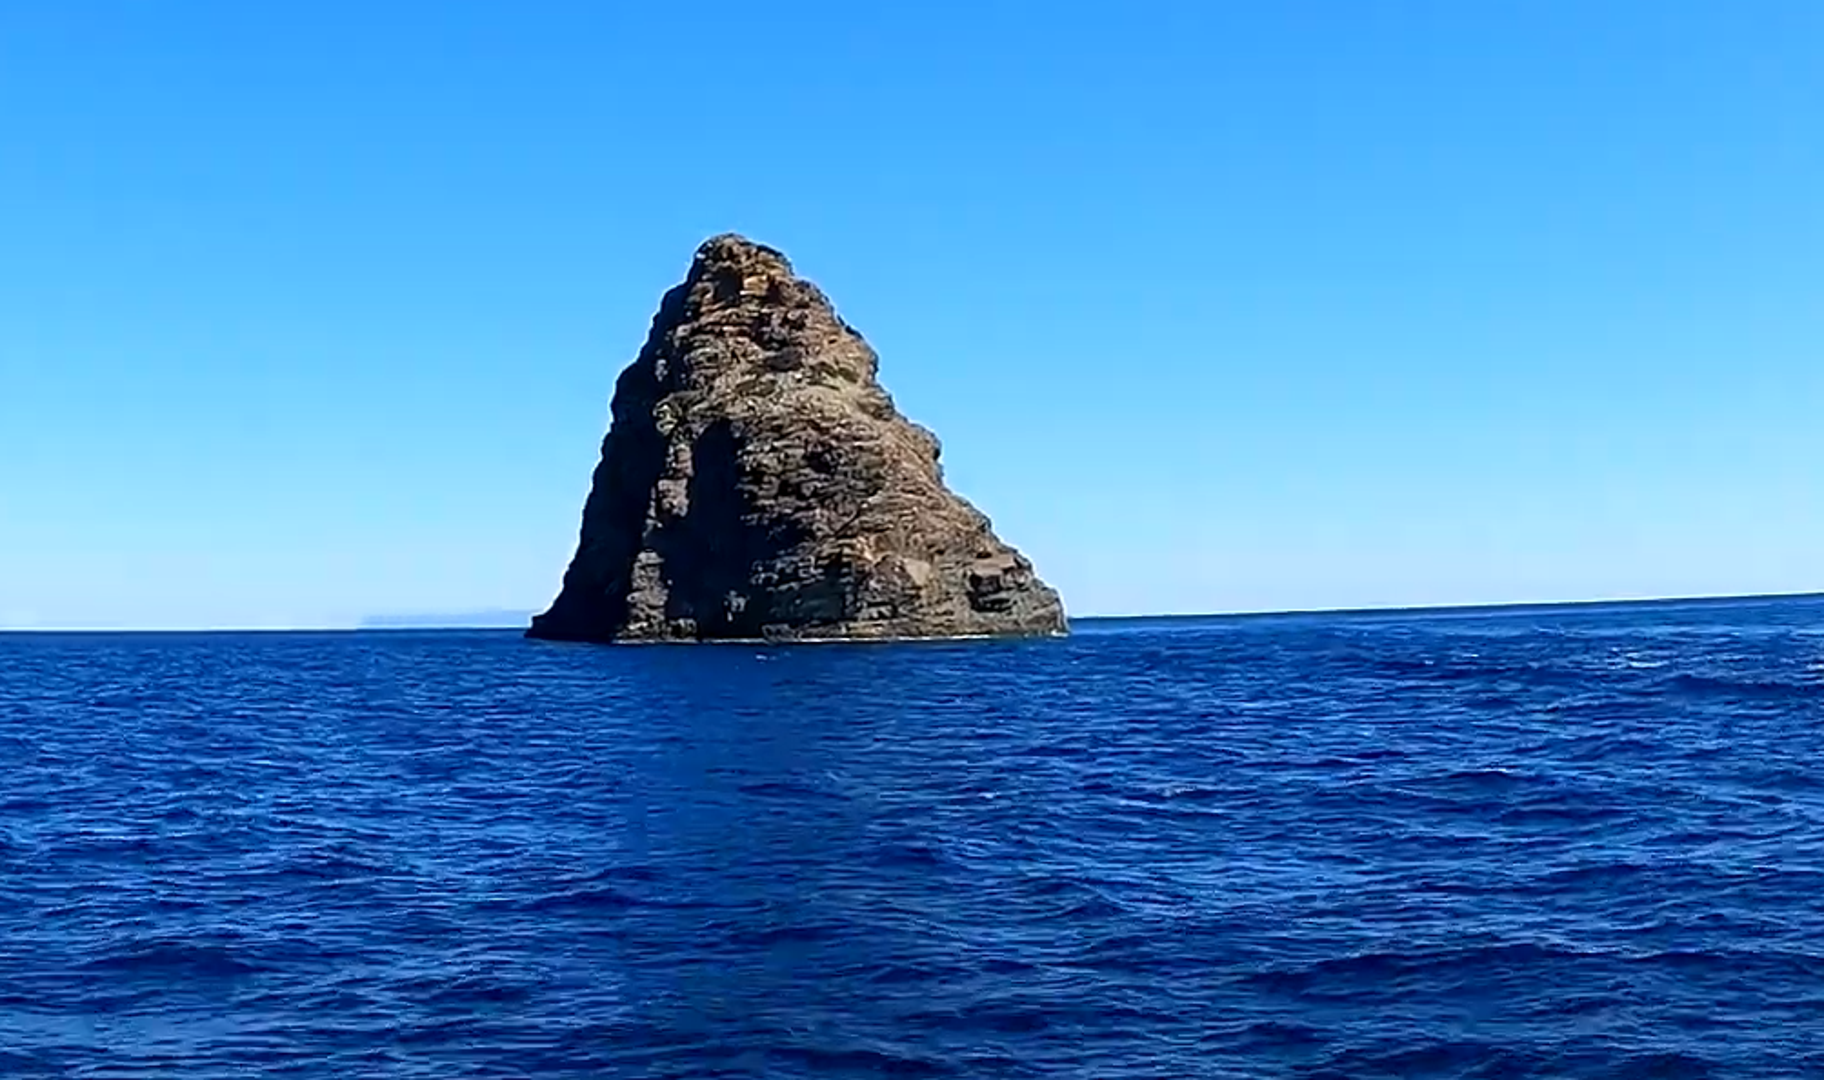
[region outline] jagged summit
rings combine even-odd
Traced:
[[[768,258],[776,261],[786,275],[793,273],[790,261],[780,250],[753,240],[738,233],[728,232],[710,237],[699,246],[695,260],[700,264]]]
[[[1028,560],[995,536],[986,517],[943,485],[936,436],[903,418],[877,380],[878,358],[814,284],[797,277],[782,252],[732,233],[702,243],[684,282],[665,293],[642,352],[617,380],[610,426],[583,515],[580,542],[556,601],[528,631],[534,637],[587,641],[743,638],[902,638],[1058,634],[1067,628],[1059,596],[1037,578]]]

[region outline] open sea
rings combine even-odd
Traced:
[[[585,647],[526,642],[510,632],[0,635],[0,1078],[614,1078],[813,1077],[1658,1078],[1824,1076],[1824,599],[1796,599],[1415,613],[1084,622],[1070,640],[875,646]]]

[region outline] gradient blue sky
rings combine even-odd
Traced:
[[[1002,3],[186,2],[63,0],[0,5],[0,624],[160,627],[348,624],[369,613],[542,607],[569,557],[615,374],[636,352],[658,299],[705,236],[732,228],[784,249],[872,341],[901,408],[943,436],[950,477],[1060,586],[1079,615],[1790,591],[1824,589],[1824,6],[1809,0],[1576,0]]]

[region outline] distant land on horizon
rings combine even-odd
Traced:
[[[1354,616],[1500,613],[1573,608],[1597,608],[1643,606],[1701,606],[1808,600],[1824,600],[1824,591],[1650,597],[1629,597],[1539,601],[1516,601],[1332,608],[1312,608],[1224,612],[1078,616],[1072,621],[1089,622],[1099,621],[1236,619],[1296,616]]]
[[[529,624],[534,614],[534,610],[502,609],[481,609],[483,610],[447,613],[412,613],[371,615],[363,618],[358,625],[358,629],[466,629],[523,628]]]

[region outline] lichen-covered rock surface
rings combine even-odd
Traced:
[[[736,639],[880,639],[1061,634],[1068,626],[1059,598],[1021,554],[997,538],[986,516],[944,486],[934,435],[902,417],[877,380],[877,357],[816,286],[795,276],[783,254],[731,234],[702,245],[684,282],[666,293],[643,350],[617,380],[610,426],[583,515],[580,542],[553,607],[533,620],[532,637],[584,641]]]

